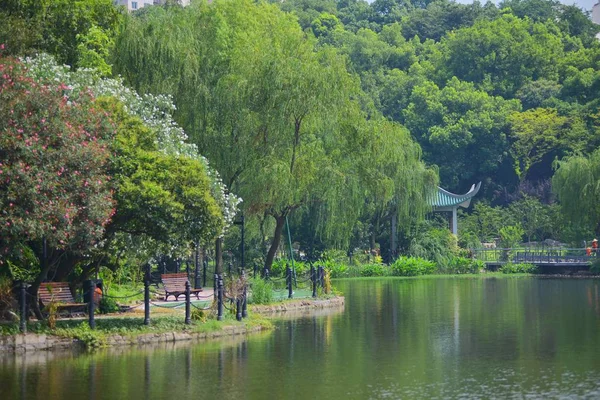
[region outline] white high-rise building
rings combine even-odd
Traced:
[[[595,24],[600,24],[600,0],[592,7],[592,22],[597,23]],[[600,34],[599,32],[596,36],[596,38],[600,40]]]
[[[117,5],[122,5],[126,7],[128,11],[134,11],[142,8],[145,6],[152,5],[154,4],[154,0],[114,0],[114,4]]]
[[[114,0],[114,5],[122,5],[126,7],[128,11],[134,11],[140,9],[144,7],[153,5],[158,4],[163,4],[166,0]],[[178,0],[179,4],[185,6],[189,5],[191,0]]]

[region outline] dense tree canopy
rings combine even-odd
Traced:
[[[65,85],[59,82],[44,86],[26,75],[22,64],[3,57],[0,63],[0,158],[1,162],[0,201],[0,241],[3,254],[24,244],[40,244],[44,238],[49,247],[62,252],[69,251],[81,254],[96,243],[102,236],[106,225],[114,212],[114,203],[111,193],[113,188],[107,170],[109,159],[109,147],[114,135],[114,126],[94,103],[93,96],[85,94],[79,97],[76,104],[64,97]]]
[[[74,66],[79,65],[79,47],[90,43],[90,38],[105,34],[112,38],[122,18],[120,10],[114,6],[112,0],[8,0],[0,3],[0,43],[4,43],[9,54],[22,55],[31,53],[36,50],[50,53],[57,57],[59,62]],[[83,64],[89,67],[84,59]]]
[[[408,135],[391,136],[389,141],[374,145],[375,127],[386,126],[366,123],[364,111],[355,99],[361,97],[358,81],[347,72],[345,60],[332,48],[314,49],[315,43],[300,30],[294,18],[269,5],[238,1],[193,6],[183,9],[155,9],[140,18],[132,18],[118,40],[117,67],[139,91],[169,92],[180,105],[177,116],[201,151],[213,162],[226,181],[244,200],[245,210],[259,218],[272,217],[275,223],[275,233],[266,259],[269,266],[277,248],[286,217],[294,210],[317,203],[323,211],[317,227],[334,240],[348,241],[351,229],[341,229],[356,220],[364,202],[365,190],[374,180],[354,164],[367,159],[373,165],[375,155],[387,147],[394,154],[392,159],[405,161],[397,165],[383,181],[392,180],[388,195],[378,198],[386,205],[395,198],[402,218],[409,219],[409,210],[421,215],[426,206],[426,193],[435,183],[435,178],[420,163],[420,151],[414,151]],[[323,14],[314,28],[323,35],[336,24],[322,23],[333,20]],[[170,30],[167,40],[165,28],[177,26]],[[151,73],[140,72],[141,65]]]
[[[270,261],[277,249],[286,219],[294,232],[302,232],[302,247],[390,246],[396,239],[395,227],[401,226],[404,250],[419,248],[415,240],[438,240],[415,223],[428,210],[427,199],[437,182],[451,191],[461,192],[477,181],[483,181],[483,204],[463,220],[473,242],[497,238],[505,226],[533,241],[555,236],[571,241],[594,228],[590,219],[578,228],[557,216],[560,209],[569,217],[568,204],[580,213],[591,181],[577,188],[576,167],[592,162],[600,141],[600,43],[594,37],[600,29],[583,10],[551,0],[507,0],[497,6],[491,2],[464,5],[450,0],[419,1],[375,0],[255,2],[244,0],[196,1],[190,6],[149,7],[130,14],[121,13],[109,0],[45,1],[11,0],[0,5],[0,43],[9,54],[28,55],[42,49],[70,65],[75,72],[29,60],[33,79],[65,82],[67,97],[85,96],[87,87],[101,102],[116,133],[110,148],[116,158],[111,169],[117,206],[112,225],[116,246],[135,239],[146,258],[153,250],[185,254],[193,237],[203,242],[228,234],[240,197],[249,222],[248,240]],[[140,96],[116,80],[100,78],[119,74]],[[554,173],[554,188],[563,207],[555,204],[550,183]],[[492,219],[490,227],[482,227],[484,217]],[[169,224],[186,225],[186,230],[173,229]],[[76,71],[80,67],[92,68],[95,72]]]

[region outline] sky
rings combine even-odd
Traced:
[[[567,5],[571,5],[575,4],[581,8],[588,11],[591,11],[593,5],[599,1],[597,0],[558,0],[562,3]],[[471,3],[474,1],[470,0],[457,0],[457,2],[465,4]],[[481,3],[485,3],[485,0],[480,0]],[[501,1],[495,0],[496,4],[497,4]]]

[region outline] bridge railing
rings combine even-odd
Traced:
[[[581,263],[593,261],[598,254],[593,252],[588,256],[586,248],[544,248],[540,249],[532,248],[520,247],[518,248],[480,248],[470,249],[474,258],[489,263],[504,263],[508,262],[519,263],[534,263],[538,264],[545,263]]]

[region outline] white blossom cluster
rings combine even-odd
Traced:
[[[80,92],[90,90],[95,97],[108,96],[118,99],[130,114],[139,117],[149,127],[157,133],[157,146],[163,153],[174,156],[183,156],[201,161],[205,167],[211,183],[211,193],[220,206],[226,225],[220,235],[224,235],[228,228],[232,225],[242,199],[229,192],[217,171],[210,167],[207,159],[199,153],[197,147],[187,141],[188,137],[180,126],[172,119],[172,115],[176,108],[172,100],[171,96],[146,94],[142,96],[135,91],[125,86],[122,79],[102,78],[95,70],[82,68],[74,72],[66,65],[59,65],[51,55],[41,54],[34,57],[28,57],[21,60],[28,69],[28,75],[40,81],[62,83],[68,86],[64,95],[74,100]]]

